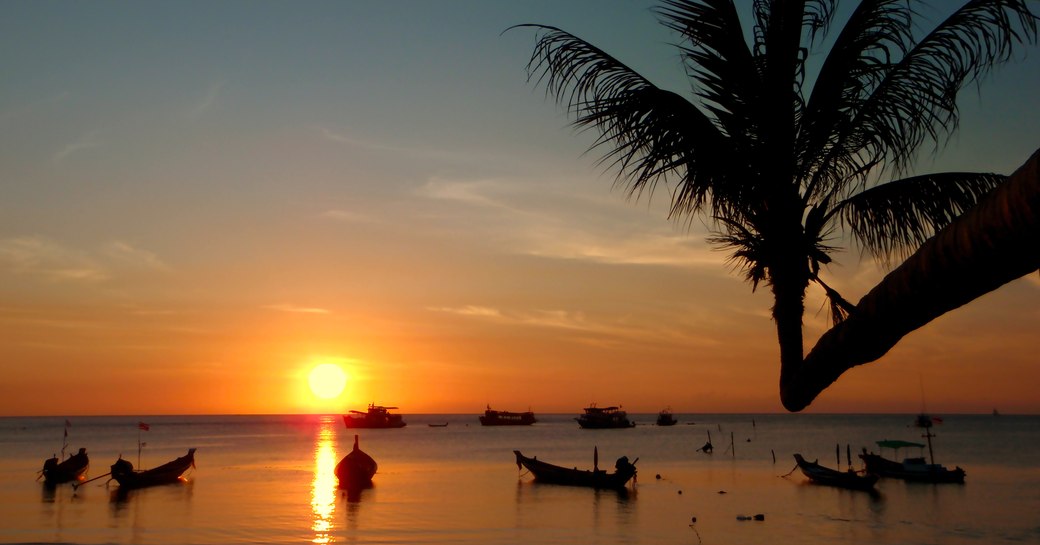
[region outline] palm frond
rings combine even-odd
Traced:
[[[837,216],[843,225],[847,226],[855,238],[866,250],[886,263],[895,255],[904,258],[931,236],[977,203],[980,198],[1005,180],[1006,176],[994,174],[953,172],[912,177],[886,183],[861,192],[837,204],[828,216],[828,220]]]
[[[805,182],[804,194],[807,201],[821,192],[829,194],[864,175],[874,164],[861,155],[862,139],[850,126],[856,112],[883,78],[888,67],[905,53],[905,44],[909,42],[911,29],[910,11],[904,0],[867,0],[858,5],[835,40],[816,79],[800,125],[796,150],[801,171],[798,176]]]
[[[747,138],[754,124],[752,110],[761,107],[761,78],[751,51],[744,40],[739,18],[731,0],[666,0],[660,8],[655,9],[663,25],[676,32],[683,40],[678,46],[688,73],[695,86],[694,91],[717,120],[722,129],[732,138]]]
[[[1033,14],[1026,0],[973,0],[955,12],[919,42],[894,66],[857,113],[856,125],[868,156],[877,161],[883,159],[890,161],[895,173],[905,172],[915,159],[920,145],[927,140],[934,141],[937,151],[958,126],[957,93],[966,85],[986,75],[993,67],[1009,60],[1013,45],[1024,42],[1036,43],[1038,17]]]
[[[682,181],[681,186],[672,199],[672,215],[694,213],[708,201],[713,180],[728,168],[725,137],[707,115],[683,97],[655,86],[638,73],[598,48],[559,28],[542,25],[517,25],[536,29],[539,33],[534,51],[527,67],[528,77],[545,86],[546,92],[566,107],[576,127],[596,130],[600,134],[590,149],[602,151],[601,162],[617,169],[617,182],[628,185],[629,195],[637,197],[645,191],[652,194],[658,182],[673,175]]]

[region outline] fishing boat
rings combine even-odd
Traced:
[[[591,406],[584,409],[584,414],[575,418],[581,427],[587,429],[602,429],[625,428],[635,427],[635,423],[630,421],[627,417],[627,413],[616,406],[604,407],[597,407],[594,403]]]
[[[397,414],[392,414],[388,411],[397,409],[397,407],[386,407],[369,404],[367,411],[350,410],[350,414],[343,416],[344,422],[347,428],[353,429],[358,428],[401,428],[406,426],[402,416]]]
[[[822,466],[815,462],[808,462],[797,452],[794,456],[798,467],[807,478],[814,483],[843,488],[857,490],[873,491],[875,485],[878,480],[878,476],[873,474],[861,474],[852,470],[840,471]]]
[[[339,481],[341,488],[361,487],[370,484],[378,468],[376,461],[370,456],[359,448],[359,436],[355,434],[353,449],[335,466],[335,473]]]
[[[89,460],[85,448],[80,448],[76,454],[71,455],[63,461],[59,461],[57,456],[47,459],[44,463],[42,471],[42,475],[46,484],[52,485],[74,481],[82,481],[89,466]]]
[[[677,421],[674,417],[670,409],[665,409],[659,412],[656,422],[656,425],[661,426],[669,426],[676,425]]]
[[[488,405],[483,416],[478,417],[480,422],[484,426],[505,426],[528,425],[534,424],[537,421],[533,412],[529,411],[525,412],[519,412],[499,411],[490,409]]]
[[[881,449],[890,448],[897,452],[899,448],[914,447],[922,449],[927,445],[929,453],[929,462],[922,456],[906,458],[901,462],[885,458],[880,454],[868,453],[865,448],[859,456],[864,462],[867,471],[881,477],[902,479],[906,481],[932,483],[964,483],[966,471],[958,466],[953,469],[949,469],[944,466],[934,462],[934,452],[931,439],[935,436],[931,431],[935,418],[922,414],[917,417],[914,425],[925,429],[925,436],[928,445],[900,440],[883,440],[875,442]]]
[[[184,481],[183,474],[190,468],[195,468],[194,456],[197,448],[190,448],[187,454],[160,466],[147,470],[135,470],[132,463],[120,457],[111,467],[111,477],[119,483],[120,487],[126,489],[147,487],[156,485],[169,484]]]
[[[594,466],[592,470],[580,470],[576,468],[570,469],[540,461],[535,458],[527,458],[518,450],[514,450],[517,465],[519,470],[526,468],[534,475],[536,481],[555,484],[588,487],[599,489],[623,489],[628,481],[637,475],[635,464],[639,458],[630,463],[627,457],[623,456],[616,461],[614,474],[598,468],[598,449],[594,449]]]

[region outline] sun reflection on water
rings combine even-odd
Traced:
[[[320,421],[320,425],[315,444],[315,465],[311,504],[313,515],[312,529],[314,533],[313,544],[325,544],[332,543],[333,516],[335,509],[337,479],[335,475],[336,455],[336,436],[335,427],[336,419],[332,416],[323,416]]]

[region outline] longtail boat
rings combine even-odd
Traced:
[[[502,426],[531,425],[537,422],[534,413],[530,411],[520,412],[499,411],[490,409],[488,405],[483,416],[478,417],[480,422],[484,426]]]
[[[518,470],[525,468],[533,474],[536,481],[555,484],[590,487],[598,489],[623,489],[628,481],[634,477],[637,473],[635,465],[639,458],[630,463],[627,457],[623,456],[616,461],[614,474],[598,468],[598,448],[594,452],[594,470],[584,470],[566,468],[526,457],[518,450],[514,450]]]
[[[181,477],[188,469],[195,467],[194,455],[197,448],[190,448],[187,454],[160,466],[147,470],[135,470],[131,462],[120,458],[111,466],[111,477],[117,481],[121,488],[138,488],[173,483],[185,480]]]
[[[359,449],[359,436],[355,434],[353,449],[335,466],[335,472],[341,487],[346,488],[363,486],[371,483],[372,479],[378,468],[376,461],[371,456]]]
[[[82,481],[89,466],[89,460],[85,448],[80,448],[78,452],[61,461],[56,456],[46,460],[43,465],[42,474],[46,483],[51,485],[75,481]]]
[[[874,486],[878,479],[878,475],[868,474],[860,474],[854,471],[840,471],[822,466],[815,462],[810,462],[804,459],[801,455],[796,453],[794,457],[800,470],[810,481],[819,484],[855,490],[874,491]]]
[[[406,426],[402,416],[397,414],[392,414],[388,411],[392,409],[397,409],[397,407],[386,407],[369,404],[367,411],[360,411],[354,410],[348,411],[352,414],[343,415],[343,419],[346,427],[351,429],[358,428],[401,428]]]

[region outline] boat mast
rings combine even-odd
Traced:
[[[926,414],[919,414],[917,421],[917,426],[926,429],[924,436],[927,440],[927,444],[929,452],[929,460],[932,465],[934,465],[934,454],[931,439],[933,435],[930,430],[932,426],[932,419]]]

